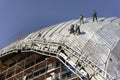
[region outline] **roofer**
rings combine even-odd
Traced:
[[[80,23],[84,23],[84,16],[82,15],[80,15]]]
[[[80,33],[80,26],[76,24],[76,32],[78,36]]]
[[[74,33],[74,25],[73,24],[71,25],[69,31],[70,29],[70,34],[73,33]]]
[[[74,26],[74,32],[77,33],[78,27],[76,23]]]
[[[78,27],[77,31],[77,35],[81,34],[80,33],[80,27],[81,26],[77,25]]]
[[[80,34],[80,30],[79,25],[75,24],[75,28],[74,31],[76,34]]]
[[[95,20],[98,21],[97,18],[97,13],[95,9],[93,12],[93,16],[92,14],[93,18],[93,23]]]

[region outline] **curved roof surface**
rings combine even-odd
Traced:
[[[81,54],[93,62],[102,69],[111,75],[115,78],[116,78],[120,79],[119,76],[120,78],[120,18],[116,17],[101,17],[103,18],[98,18],[98,22],[92,22],[92,18],[85,18],[85,22],[86,23],[80,25],[80,23],[79,24],[79,19],[75,19],[68,21],[67,21],[54,25],[44,28],[30,34],[25,38],[20,41],[35,40],[39,40],[39,38],[41,38],[47,41],[52,42],[60,43],[68,45],[71,48],[80,54]],[[73,34],[69,34],[69,31],[70,27],[72,24],[79,25],[81,26],[80,27],[81,33],[80,35]],[[9,46],[1,50],[1,55],[3,54],[6,49],[10,48]],[[19,41],[17,41],[17,44],[19,44]]]

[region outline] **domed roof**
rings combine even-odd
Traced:
[[[25,38],[21,40],[22,41],[26,42],[29,40],[36,40],[40,41],[42,39],[48,42],[51,42],[64,44],[68,46],[79,54],[86,57],[87,59],[96,64],[99,68],[103,70],[107,73],[109,74],[114,78],[119,78],[120,76],[120,18],[116,17],[101,17],[103,18],[98,18],[98,22],[92,22],[92,18],[85,18],[85,22],[82,24],[80,24],[79,19],[75,19],[68,21],[67,21],[54,25],[44,28],[30,34]],[[81,31],[80,35],[74,34],[70,34],[69,32],[70,27],[72,24],[74,25],[78,24],[76,25],[80,26],[80,31]],[[15,48],[13,47],[10,48],[11,45],[15,44],[14,43],[9,46],[2,50],[1,51],[1,56],[3,56],[6,49],[11,48],[9,49],[11,49]],[[15,43],[19,44],[20,41],[15,42]],[[24,43],[23,44],[24,46]]]

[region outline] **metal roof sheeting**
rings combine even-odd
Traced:
[[[93,62],[102,69],[111,75],[115,78],[118,79],[116,78],[120,79],[120,43],[120,18],[116,17],[110,17],[106,18],[98,18],[98,22],[92,22],[92,19],[90,18],[85,18],[85,23],[80,26],[81,32],[84,32],[84,34],[77,35],[71,34],[69,34],[69,29],[72,24],[75,24],[80,25],[79,21],[79,19],[75,19],[68,21],[55,25],[49,27],[36,32],[32,33],[25,38],[20,41],[18,41],[14,43],[9,46],[8,46],[0,51],[0,55],[2,56],[6,53],[8,53],[7,50],[10,49],[16,49],[11,45],[16,45],[23,41],[24,42],[26,42],[30,40],[41,40],[41,38],[49,42],[52,42],[65,44],[67,45],[74,50],[79,54],[81,54]],[[40,32],[41,36],[42,37],[37,37]],[[24,46],[24,43],[23,44]]]

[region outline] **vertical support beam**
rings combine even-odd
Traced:
[[[45,80],[47,77],[47,61],[48,59],[46,57],[45,61],[46,59],[45,63],[46,61],[46,65],[45,74]]]
[[[34,79],[34,74],[36,61],[36,55],[34,55],[34,64],[32,72],[33,73],[32,76]]]
[[[23,69],[23,72],[22,79],[25,75],[25,71],[26,59],[26,54],[25,57]]]
[[[15,64],[14,75],[16,74],[17,64]],[[15,77],[14,80],[18,79]],[[17,61],[16,62],[17,63]],[[15,78],[16,78],[16,79]]]
[[[5,76],[5,80],[7,79],[8,72],[9,70],[9,66],[8,66]]]
[[[36,63],[36,56],[38,55],[35,55],[34,58],[34,64],[37,64]],[[34,71],[35,69],[35,65],[34,66]]]
[[[15,65],[14,74],[16,74],[16,70],[17,64]]]
[[[59,76],[60,80],[62,80],[61,77],[61,73],[62,71],[61,66],[62,66],[60,62],[60,71]]]

